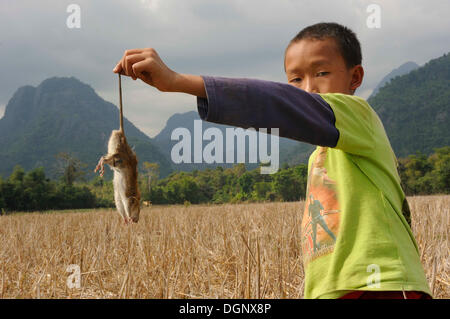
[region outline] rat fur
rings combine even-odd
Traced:
[[[140,209],[140,192],[138,186],[138,171],[137,167],[138,161],[136,154],[129,146],[126,139],[123,128],[122,94],[121,89],[121,79],[119,74],[120,113],[120,130],[113,130],[108,142],[108,153],[101,157],[94,171],[95,172],[99,171],[101,177],[104,173],[104,164],[108,164],[113,171],[114,175],[113,180],[115,205],[118,211],[126,223],[133,222],[137,223],[139,219]]]

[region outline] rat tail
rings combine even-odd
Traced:
[[[123,113],[122,96],[122,92],[121,79],[121,75],[120,73],[118,74],[119,78],[119,93],[120,111],[120,130],[124,135],[123,120]]]

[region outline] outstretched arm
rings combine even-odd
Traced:
[[[113,71],[122,73],[131,77],[135,80],[138,78],[164,92],[179,92],[191,94],[198,97],[198,110],[202,119],[207,121],[246,128],[279,128],[279,136],[289,138],[316,145],[333,147],[337,144],[339,133],[335,126],[335,116],[330,106],[319,94],[312,94],[288,84],[267,81],[248,79],[234,79],[183,74],[177,73],[166,66],[153,48],[127,50]]]
[[[139,79],[163,92],[180,92],[189,94],[200,97],[206,97],[205,89],[202,77],[194,75],[176,73],[168,67],[161,59],[156,51],[152,48],[146,48],[144,49],[135,49],[125,51],[124,55],[113,70],[113,72],[123,74],[132,77],[134,80]]]
[[[339,132],[335,126],[335,116],[330,106],[319,94],[312,94],[288,84],[276,82],[242,78],[243,79],[203,76],[207,94],[207,98],[197,97],[198,110],[200,117],[204,120],[217,123],[247,128],[251,127],[256,129],[265,128],[269,129],[278,128],[280,137],[284,137],[316,145],[332,147],[336,146],[339,136]]]

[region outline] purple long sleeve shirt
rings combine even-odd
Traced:
[[[335,147],[339,137],[339,132],[335,125],[335,116],[329,104],[318,94],[309,93],[305,91],[288,84],[254,79],[232,78],[203,76],[207,98],[197,98],[198,111],[201,119],[206,121],[245,128],[251,127],[257,130],[261,128],[279,128],[279,136],[321,146]]]

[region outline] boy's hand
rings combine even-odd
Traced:
[[[177,74],[166,66],[153,48],[145,48],[143,49],[138,49],[126,50],[122,58],[118,63],[113,70],[113,72],[123,74],[132,77],[134,81],[138,78],[150,85],[155,87],[159,90],[164,92],[171,91]]]
[[[155,87],[159,90],[165,92],[181,92],[194,95],[200,97],[206,97],[206,93],[203,80],[201,76],[176,73],[166,66],[153,48],[147,48],[143,49],[138,49],[126,50],[122,58],[114,68],[113,72],[123,74],[132,77],[134,81],[138,78],[150,85]]]

